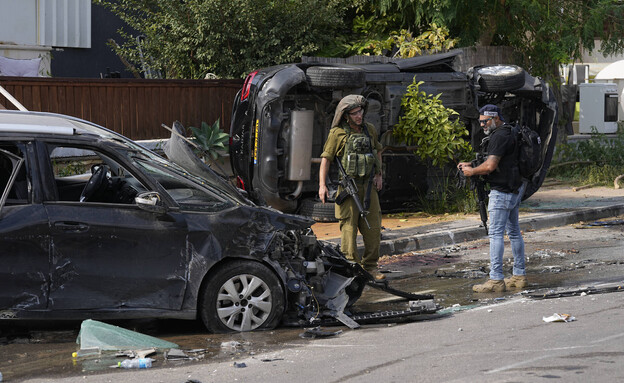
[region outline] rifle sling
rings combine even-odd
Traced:
[[[364,199],[364,209],[368,212],[370,205],[370,199],[372,188],[373,181],[375,173],[375,166],[374,164],[369,177],[369,181],[367,187]],[[362,122],[362,127],[365,134],[369,140],[369,148],[372,154],[375,155],[372,146],[372,140],[371,138],[365,122]]]

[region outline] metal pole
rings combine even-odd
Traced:
[[[21,111],[28,111],[24,106],[7,91],[4,87],[0,85],[0,93],[10,101],[16,107]]]

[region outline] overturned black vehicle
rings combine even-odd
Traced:
[[[513,65],[497,65],[473,67],[465,73],[454,69],[454,61],[461,50],[446,53],[358,65],[307,63],[287,64],[261,69],[248,75],[234,102],[230,132],[231,137],[230,154],[231,165],[240,185],[254,198],[285,212],[297,212],[322,220],[330,220],[335,212],[332,204],[321,204],[318,200],[318,165],[323,146],[329,132],[336,105],[341,98],[349,94],[361,94],[369,100],[365,120],[375,126],[382,144],[383,188],[379,194],[382,211],[405,209],[407,203],[415,202],[435,185],[436,172],[404,145],[395,143],[391,136],[401,114],[401,99],[407,88],[414,80],[423,82],[419,89],[431,95],[441,94],[440,99],[445,106],[455,110],[470,133],[471,144],[477,151],[483,135],[478,123],[478,108],[490,102],[501,107],[506,122],[526,126],[539,133],[542,144],[542,167],[529,179],[524,198],[529,198],[541,185],[549,167],[556,141],[557,107],[553,92],[544,81]],[[336,169],[331,168],[328,187],[339,185]]]
[[[356,264],[349,262],[332,247],[318,241],[310,229],[311,220],[251,204],[233,187],[205,167],[197,171],[205,176],[197,176],[122,136],[83,120],[48,113],[0,111],[0,320],[41,319],[79,320],[88,318],[99,319],[158,318],[200,319],[213,332],[242,331],[274,327],[280,323],[311,324],[324,318],[356,326],[347,313],[372,277]],[[171,139],[168,150],[172,157],[185,162],[185,151],[189,151],[188,161],[198,161],[183,142]],[[402,315],[435,310],[435,305],[420,305],[415,309],[408,309]],[[407,298],[432,298],[405,294]]]

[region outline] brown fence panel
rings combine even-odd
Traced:
[[[0,77],[0,84],[29,110],[64,114],[87,120],[106,127],[135,140],[163,138],[169,137],[170,133],[161,126],[162,122],[171,127],[173,121],[178,120],[185,126],[199,126],[204,121],[211,124],[219,118],[222,130],[229,131],[231,108],[235,95],[242,85],[242,80],[154,80],[132,79],[84,79]],[[16,109],[10,102],[0,95],[0,104],[9,109]]]

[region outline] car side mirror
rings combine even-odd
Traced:
[[[135,197],[135,201],[138,207],[143,210],[155,213],[162,214],[167,213],[167,207],[163,204],[160,196],[158,192],[151,191],[149,192],[144,192],[139,194]]]

